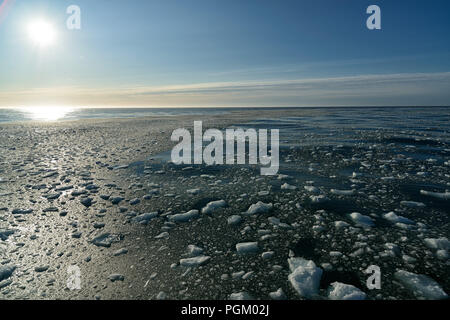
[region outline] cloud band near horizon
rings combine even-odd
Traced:
[[[327,106],[414,106],[418,105],[431,106],[450,106],[450,72],[439,73],[416,73],[374,74],[340,77],[297,79],[282,79],[259,81],[211,82],[164,86],[138,86],[93,88],[74,86],[47,87],[18,90],[0,91],[0,107],[48,106],[95,107],[116,107],[120,106],[141,107],[246,107]]]

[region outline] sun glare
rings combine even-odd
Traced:
[[[50,45],[54,43],[56,39],[56,32],[53,26],[48,22],[44,20],[36,20],[38,21],[31,22],[28,26],[28,33],[31,40],[37,45],[41,47],[45,47]]]
[[[27,107],[21,109],[27,116],[33,120],[42,121],[54,121],[62,119],[66,117],[67,115],[75,110],[74,108],[64,107],[40,107],[37,106],[33,107]]]

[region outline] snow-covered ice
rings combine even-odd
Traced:
[[[311,260],[307,260],[302,258],[296,257],[288,258],[288,262],[291,273],[289,274],[288,279],[292,286],[301,297],[310,298],[318,294],[319,290],[320,280],[323,272],[321,268],[317,267],[315,263]]]
[[[362,291],[354,286],[338,282],[333,282],[330,286],[328,290],[328,296],[330,300],[363,300],[366,298],[366,294]]]
[[[409,219],[402,216],[398,216],[398,215],[391,211],[392,212],[387,213],[383,215],[383,218],[395,224],[396,223],[411,224],[415,224],[415,222]]]
[[[251,214],[249,215],[256,214],[266,213],[273,209],[273,205],[274,204],[270,203],[267,204],[261,201],[260,201],[255,204],[252,204],[247,211],[247,214]]]
[[[361,214],[357,212],[354,212],[349,215],[352,220],[358,225],[360,225],[364,227],[370,227],[374,226],[374,224],[373,219],[368,216],[364,215]]]

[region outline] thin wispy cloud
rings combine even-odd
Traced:
[[[32,102],[36,104],[66,104],[70,101],[78,105],[91,106],[111,105],[116,106],[217,106],[295,106],[340,105],[340,101],[347,100],[346,105],[418,105],[424,97],[431,99],[436,92],[442,93],[444,89],[450,87],[450,71],[440,73],[415,73],[372,75],[364,75],[341,77],[297,79],[279,79],[260,81],[245,81],[211,82],[164,86],[138,86],[107,88],[64,87],[36,88],[27,90],[0,92],[0,105],[6,107],[12,100],[17,105],[26,105]],[[448,93],[441,101],[435,100],[433,104],[445,104],[449,99]]]

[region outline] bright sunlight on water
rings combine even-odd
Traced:
[[[22,108],[21,111],[28,114],[29,118],[33,120],[44,121],[55,121],[63,118],[70,113],[75,111],[75,108],[65,107],[40,107],[36,106],[34,107],[30,107]]]

